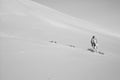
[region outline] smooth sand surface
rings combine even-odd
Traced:
[[[120,78],[119,73],[120,75],[120,68],[119,70],[120,64],[120,48],[119,37],[110,34],[103,31],[101,31],[105,29],[102,29],[99,31],[92,24],[84,24],[87,23],[75,18],[56,11],[40,4],[38,4],[32,1],[26,0],[2,0],[2,4],[0,12],[0,56],[1,54],[0,63],[1,64],[0,71],[0,79],[3,80],[119,80]],[[90,48],[90,39],[93,34],[97,36],[99,44],[99,50],[105,53],[104,55],[90,52],[86,49]]]

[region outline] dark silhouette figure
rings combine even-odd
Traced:
[[[98,47],[98,43],[96,37],[94,36],[92,36],[91,41],[91,45],[94,51],[97,52]]]

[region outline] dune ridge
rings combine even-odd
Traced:
[[[118,37],[113,38],[113,37],[110,32],[106,33],[102,32],[102,30],[97,30],[96,28],[100,29],[99,28],[90,23],[84,22],[83,20],[77,19],[75,18],[59,12],[55,10],[44,6],[44,5],[36,3],[32,1],[28,0],[0,0],[0,35],[0,66],[1,64],[0,71],[0,80],[119,80],[120,78],[119,74],[120,72],[120,59],[119,54],[120,50],[119,49],[120,45]],[[94,35],[96,35],[99,42],[99,49],[100,51],[106,53],[103,55],[88,51],[89,48],[91,48],[90,41],[92,35],[96,34]]]
[[[18,7],[19,9],[19,6],[23,6],[25,7],[21,9],[23,9],[22,12],[24,13],[19,12],[15,14],[19,15],[23,15],[24,16],[25,14],[29,15],[33,15],[48,22],[53,25],[63,28],[71,29],[75,29],[75,30],[79,31],[79,29],[84,29],[82,30],[88,31],[95,34],[100,34],[107,35],[115,37],[120,38],[120,35],[114,32],[110,32],[109,30],[103,29],[99,26],[95,24],[90,23],[84,20],[79,19],[60,12],[48,7],[41,4],[39,4],[31,0],[13,0],[13,2],[17,2],[15,3],[19,5]],[[9,0],[6,0],[2,2],[3,4],[7,2]],[[27,10],[29,12],[27,12],[23,10]],[[2,13],[3,16],[6,13]],[[11,1],[9,4],[12,3]],[[12,6],[14,6],[13,4]],[[28,9],[29,7],[29,11]],[[19,4],[20,3],[22,4]]]

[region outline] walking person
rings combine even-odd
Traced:
[[[91,45],[94,51],[97,52],[98,47],[98,43],[96,37],[94,36],[92,36],[91,41]]]

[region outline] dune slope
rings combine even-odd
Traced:
[[[0,64],[2,65],[0,68],[0,76],[1,80],[81,80],[114,80],[118,80],[120,79],[119,75],[120,71],[119,69],[120,65],[119,50],[120,45],[118,37],[104,32],[103,29],[99,31],[97,28],[100,28],[89,23],[64,14],[42,5],[29,0],[3,0],[1,1],[0,12],[0,52],[1,57]],[[98,36],[99,44],[100,44],[99,49],[105,53],[105,55],[103,55],[92,53],[87,51],[88,48],[90,48],[90,42],[89,44],[90,39],[93,34],[97,35]],[[51,41],[56,41],[56,43],[51,43]]]

